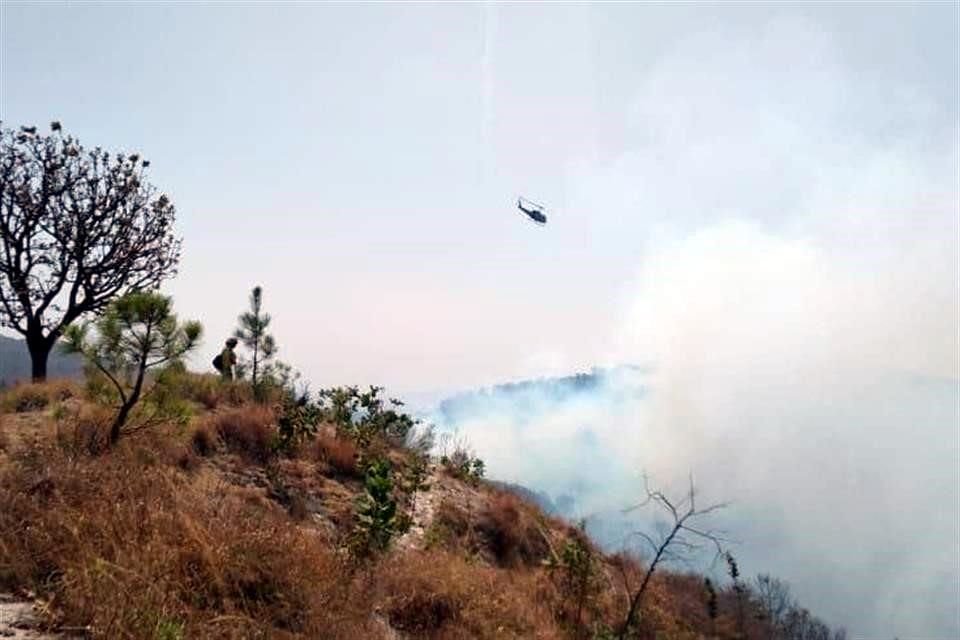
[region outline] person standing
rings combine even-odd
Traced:
[[[225,342],[225,346],[219,357],[220,365],[218,368],[221,374],[221,379],[225,381],[234,381],[234,368],[237,362],[236,355],[234,350],[237,344],[237,339],[231,337]]]

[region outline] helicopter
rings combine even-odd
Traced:
[[[522,212],[538,225],[545,225],[547,221],[547,217],[544,213],[545,207],[539,204],[522,197],[517,199],[517,205],[520,211]]]

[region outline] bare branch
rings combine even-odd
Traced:
[[[618,639],[623,640],[633,625],[645,592],[658,565],[663,562],[677,561],[688,557],[700,548],[686,536],[689,535],[715,545],[719,554],[722,554],[723,538],[707,530],[692,526],[692,522],[723,508],[725,504],[716,504],[700,509],[696,509],[695,496],[695,488],[691,473],[689,488],[684,498],[675,504],[660,490],[651,490],[648,475],[644,474],[644,490],[647,498],[628,512],[653,503],[671,515],[672,523],[667,532],[657,544],[651,536],[639,531],[633,533],[648,542],[655,551],[640,586],[630,599],[627,615],[618,633]]]
[[[33,375],[38,379],[45,377],[47,356],[55,342],[73,322],[85,314],[101,312],[112,299],[127,292],[153,289],[175,273],[180,254],[180,240],[172,234],[175,210],[170,200],[145,180],[144,163],[137,155],[112,155],[100,149],[87,150],[58,126],[48,135],[37,133],[34,127],[18,131],[0,127],[0,326],[10,327],[25,337],[33,362]]]

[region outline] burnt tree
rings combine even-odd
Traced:
[[[48,136],[37,132],[36,127],[4,128],[0,124],[0,326],[12,329],[24,337],[31,356],[33,380],[45,380],[49,353],[69,325],[85,314],[100,313],[110,301],[130,291],[149,290],[175,274],[180,254],[180,241],[173,233],[175,208],[167,196],[159,193],[144,177],[149,163],[136,154],[112,154],[98,147],[88,151],[73,137],[63,133],[59,123],[53,122]]]

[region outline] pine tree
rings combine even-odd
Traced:
[[[66,351],[80,354],[112,384],[118,401],[116,415],[110,429],[109,442],[111,446],[116,444],[131,413],[145,392],[148,369],[176,364],[197,345],[203,328],[198,322],[181,323],[172,312],[172,299],[155,292],[135,292],[117,299],[109,305],[102,316],[93,323],[74,324],[67,328],[64,347]],[[90,327],[96,329],[91,336]]]
[[[250,310],[239,316],[240,327],[235,331],[235,336],[253,354],[251,365],[252,382],[255,393],[259,397],[264,379],[271,375],[272,367],[270,361],[276,352],[276,347],[273,337],[266,332],[271,320],[270,315],[262,312],[262,289],[259,285],[252,289],[250,297]]]

